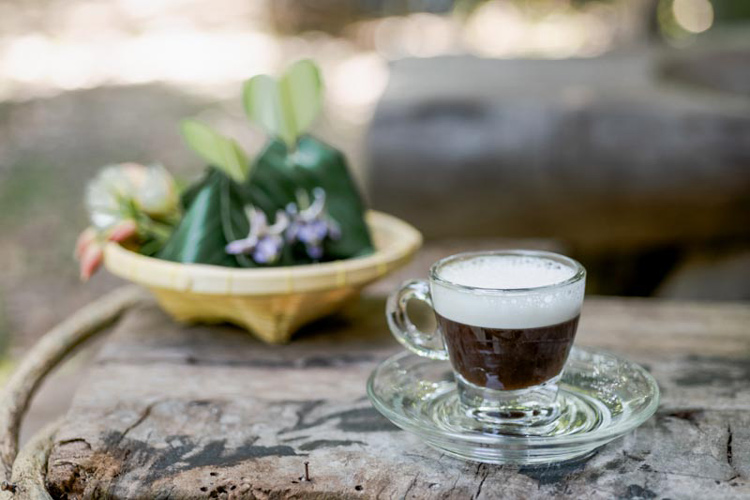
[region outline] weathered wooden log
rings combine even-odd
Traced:
[[[397,429],[371,407],[365,395],[365,380],[378,362],[400,349],[385,327],[382,298],[368,298],[345,314],[307,328],[288,346],[266,346],[233,328],[177,326],[153,306],[142,306],[127,315],[104,346],[86,384],[80,389],[57,437],[48,464],[48,487],[53,496],[73,498],[465,498],[662,498],[746,498],[750,493],[750,361],[750,307],[746,304],[684,303],[645,300],[589,299],[584,307],[578,343],[608,349],[645,365],[659,381],[664,396],[658,414],[636,431],[607,446],[588,459],[546,467],[489,466],[458,461],[428,447],[413,436]],[[304,481],[305,462],[309,462],[310,481]]]

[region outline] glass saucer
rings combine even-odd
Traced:
[[[559,384],[559,418],[541,432],[537,429],[529,435],[519,435],[517,428],[510,432],[501,426],[477,420],[459,402],[453,373],[449,362],[429,359],[407,352],[399,353],[381,363],[368,380],[368,394],[375,408],[398,427],[414,433],[429,445],[457,458],[495,464],[543,464],[567,460],[583,456],[639,426],[656,411],[659,401],[659,389],[653,377],[640,366],[605,352],[584,348],[573,348]]]

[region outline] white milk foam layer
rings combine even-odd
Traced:
[[[436,312],[447,319],[474,326],[502,329],[530,328],[553,325],[572,319],[579,314],[584,295],[585,279],[571,284],[547,289],[525,290],[520,289],[543,287],[563,282],[574,276],[576,269],[551,259],[535,256],[491,255],[465,259],[443,265],[437,272],[441,278],[452,283],[477,288],[511,290],[507,292],[478,292],[456,289],[432,281],[431,288],[433,302]]]

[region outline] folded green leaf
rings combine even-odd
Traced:
[[[237,142],[233,139],[222,136],[203,123],[193,120],[184,120],[181,126],[182,134],[188,146],[212,166],[219,168],[237,182],[242,182],[247,178],[248,161],[247,156]]]
[[[212,168],[205,178],[200,181],[197,189],[191,189],[188,197],[183,196],[183,200],[188,201],[183,218],[166,244],[157,255],[160,258],[176,262],[210,264],[228,267],[251,267],[255,264],[244,255],[233,256],[226,253],[225,248],[228,242],[246,236],[250,227],[244,214],[244,192],[222,171]]]
[[[252,78],[245,83],[243,95],[245,108],[248,117],[273,137],[281,139],[289,149],[293,149],[299,137],[307,131],[320,110],[323,99],[323,82],[317,65],[312,60],[301,60],[290,66],[284,74],[277,80],[267,75],[260,75]]]
[[[295,202],[297,189],[304,189],[309,195],[315,187],[321,187],[327,194],[327,213],[340,225],[342,236],[337,240],[326,240],[324,244],[324,260],[336,260],[367,255],[374,251],[368,228],[364,219],[365,208],[356,185],[350,176],[345,159],[341,152],[309,136],[304,136],[298,141],[296,152],[291,152],[279,141],[272,142],[258,158],[244,187],[247,199],[252,198],[254,205],[261,209],[270,217],[291,202]],[[312,261],[301,252],[294,252],[294,263],[300,264]]]

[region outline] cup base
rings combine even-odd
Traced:
[[[603,418],[607,418],[588,398],[557,389],[557,381],[523,391],[511,391],[515,394],[502,393],[503,398],[495,398],[500,391],[491,391],[464,384],[457,380],[453,390],[444,392],[424,401],[424,411],[431,416],[432,424],[449,432],[474,432],[492,436],[545,437],[584,433],[600,425]]]
[[[499,433],[514,435],[547,435],[561,415],[561,402],[558,398],[558,383],[560,375],[540,385],[526,389],[511,391],[501,391],[484,388],[468,382],[461,375],[456,375],[457,391],[461,410],[466,416],[484,425],[496,428]]]

